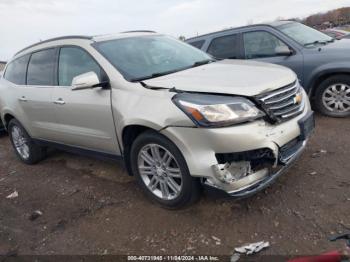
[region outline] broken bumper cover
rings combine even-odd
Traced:
[[[230,196],[239,198],[248,197],[255,194],[260,191],[266,188],[276,180],[280,176],[286,172],[296,161],[305,149],[307,141],[302,141],[300,146],[293,155],[288,158],[284,164],[282,161],[275,171],[264,173],[259,171],[244,178],[235,182],[231,183],[225,190]],[[216,187],[210,184],[205,183],[204,185]],[[232,187],[232,190],[229,190],[229,187]]]
[[[291,166],[304,150],[307,142],[307,138],[304,134],[301,123],[305,123],[305,119],[312,119],[312,111],[309,103],[307,102],[303,113],[292,119],[277,125],[271,125],[262,120],[235,126],[222,128],[167,127],[160,132],[175,143],[182,153],[187,163],[191,175],[200,179],[203,184],[227,193],[232,196],[237,197],[244,197],[249,196],[265,188],[280,176]],[[221,170],[226,169],[233,176],[220,174]]]

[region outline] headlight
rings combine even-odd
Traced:
[[[239,123],[252,121],[265,115],[250,101],[242,97],[235,97],[216,95],[195,94],[185,93],[180,93],[173,98],[173,102],[193,120],[198,126],[207,127],[217,127],[228,126]]]

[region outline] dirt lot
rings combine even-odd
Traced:
[[[136,185],[134,178],[128,176],[117,164],[59,152],[54,152],[43,162],[35,166],[27,166],[20,163],[13,153],[7,136],[0,137],[0,254],[15,252],[21,254],[185,254],[231,255],[233,248],[248,242],[270,241],[271,247],[263,254],[315,254],[341,247],[342,243],[334,244],[327,241],[329,235],[350,229],[350,157],[350,119],[331,119],[318,116],[316,133],[300,161],[274,184],[264,192],[245,200],[234,200],[206,194],[198,204],[181,211],[169,211],[158,207],[148,201]],[[34,210],[41,210],[43,215],[32,222],[29,217]],[[6,196],[16,190],[20,195],[14,199],[6,199]],[[222,241],[213,240],[213,236],[218,238]],[[321,149],[328,152],[318,153]]]

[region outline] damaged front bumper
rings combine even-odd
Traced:
[[[236,180],[236,179],[228,174],[232,174],[231,173],[229,165],[213,165],[212,167],[218,180],[214,182],[211,178],[202,180],[202,183],[207,186],[216,188],[224,191],[231,196],[239,198],[251,196],[264,189],[274,182],[277,178],[288,170],[296,161],[305,149],[307,142],[306,140],[297,142],[293,149],[293,152],[289,152],[287,157],[281,154],[278,160],[278,164],[272,167],[265,166],[260,169],[256,171],[252,171],[247,175]]]
[[[309,136],[313,128],[313,114],[309,103],[307,102],[303,113],[296,117],[288,121],[276,125],[272,125],[262,120],[235,126],[223,128],[202,128],[180,127],[167,127],[160,132],[175,143],[182,153],[186,161],[189,171],[192,176],[200,179],[203,185],[218,189],[234,197],[244,197],[249,196],[265,188],[280,176],[291,166],[304,150]]]

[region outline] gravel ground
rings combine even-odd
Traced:
[[[46,160],[35,166],[26,166],[17,160],[12,150],[7,136],[0,137],[0,254],[11,252],[22,254],[151,254],[197,254],[230,255],[235,247],[247,243],[265,240],[272,244],[263,254],[284,255],[317,254],[342,247],[342,243],[329,243],[326,238],[334,233],[350,231],[350,181],[349,177],[350,163],[350,119],[334,119],[317,116],[317,128],[306,151],[298,163],[268,189],[248,199],[236,200],[206,193],[197,204],[184,210],[176,211],[165,210],[149,202],[138,187],[133,177],[129,177],[118,164],[54,151]],[[42,215],[33,221],[29,218],[35,210],[40,210]],[[13,199],[5,198],[16,190],[20,196]]]

